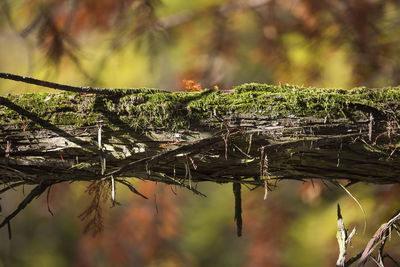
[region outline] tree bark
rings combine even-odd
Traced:
[[[0,195],[10,189],[27,184],[35,186],[20,203],[17,208],[0,222],[0,228],[7,225],[11,239],[10,221],[32,201],[56,183],[78,181],[93,181],[88,188],[88,194],[95,194],[89,207],[80,216],[81,220],[90,217],[86,228],[98,233],[102,224],[96,220],[99,202],[105,191],[111,189],[112,202],[115,203],[115,182],[126,186],[134,193],[146,198],[133,187],[129,180],[134,178],[178,185],[202,195],[196,188],[196,183],[204,181],[220,183],[232,183],[235,199],[235,216],[238,236],[242,234],[241,183],[253,187],[264,186],[266,199],[269,189],[280,179],[304,180],[309,179],[320,179],[338,185],[337,180],[344,179],[349,181],[349,185],[358,182],[365,182],[377,184],[400,184],[400,137],[399,133],[400,111],[400,89],[396,87],[374,89],[356,88],[351,90],[307,88],[285,85],[245,84],[229,90],[215,90],[209,89],[199,92],[171,92],[155,89],[112,89],[68,86],[0,72],[0,78],[8,79],[67,91],[53,94],[0,95]],[[361,253],[348,261],[349,265],[360,257]],[[345,247],[339,260],[344,263]]]
[[[193,187],[193,183],[202,181],[243,183],[259,186],[277,179],[322,179],[327,180],[346,179],[351,182],[400,183],[399,144],[400,88],[383,88],[379,89],[357,88],[351,90],[306,88],[285,85],[275,86],[259,84],[246,84],[227,91],[207,90],[200,92],[170,92],[154,89],[119,89],[104,91],[63,92],[52,94],[9,95],[0,99],[0,182],[5,186],[12,186],[17,183],[38,184],[48,181],[54,182],[105,179],[111,177],[137,178]]]

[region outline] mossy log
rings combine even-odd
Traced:
[[[23,183],[30,184],[55,183],[64,181],[95,180],[111,178],[138,178],[193,188],[196,182],[207,181],[222,183],[231,182],[262,186],[277,179],[325,179],[329,180],[346,179],[351,182],[386,183],[400,183],[399,132],[400,110],[400,89],[396,87],[375,89],[357,88],[351,90],[307,88],[285,85],[246,84],[226,91],[209,89],[199,92],[170,92],[154,89],[127,89],[105,94],[69,92],[46,94],[9,95],[0,98],[0,181],[6,189]]]
[[[197,182],[232,183],[235,200],[235,218],[238,236],[242,234],[241,201],[241,183],[253,187],[263,186],[266,192],[277,180],[286,179],[298,180],[319,179],[337,184],[337,180],[343,179],[352,184],[358,182],[381,184],[391,184],[400,183],[400,87],[368,89],[363,87],[350,90],[309,88],[286,85],[245,84],[229,90],[208,89],[200,92],[171,92],[155,89],[108,89],[62,85],[6,73],[0,73],[0,78],[4,78],[62,90],[67,92],[48,94],[0,95],[0,195],[10,189],[26,184],[35,186],[13,212],[2,220],[0,228],[7,225],[11,238],[10,221],[35,198],[39,196],[56,183],[78,181],[93,181],[88,188],[89,192],[95,191],[94,201],[82,215],[83,219],[91,215],[101,196],[104,185],[111,189],[114,204],[115,182],[126,186],[133,192],[143,197],[129,182],[134,178],[178,185],[200,194],[196,187]],[[90,219],[86,228],[99,229],[95,219]],[[365,254],[360,253],[348,261],[349,265]],[[345,246],[338,258],[344,263]],[[338,221],[342,217],[338,207]]]

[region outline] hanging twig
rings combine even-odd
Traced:
[[[102,125],[103,121],[101,120],[99,121],[98,122],[98,147],[99,155],[101,170],[101,175],[104,175],[106,168],[106,159],[104,155],[104,149],[102,145]]]
[[[47,207],[49,212],[53,217],[54,215],[52,211],[51,211],[49,203],[50,194],[51,186],[52,186],[51,184],[48,188],[46,199],[47,203]]]
[[[114,178],[115,177],[111,176],[111,196],[112,204],[114,207],[116,203],[115,198],[115,185]]]
[[[147,197],[139,192],[128,182],[124,180],[120,179],[115,179],[115,181],[120,183],[126,186],[130,189],[131,193],[132,191],[133,193],[138,195],[145,199],[149,199]]]
[[[230,132],[228,127],[227,126],[227,130],[226,134],[224,134],[223,138],[225,146],[225,158],[227,161],[228,157],[228,143],[230,135]]]
[[[160,173],[156,172],[154,173],[164,178],[166,178],[170,180],[172,184],[179,185],[177,186],[183,187],[191,191],[196,194],[201,196],[205,197],[207,196],[196,189],[192,187],[191,187],[187,184],[181,182],[174,178],[167,175],[163,173]],[[175,192],[174,193],[175,195]]]
[[[199,140],[187,145],[184,145],[176,149],[171,150],[158,154],[154,156],[141,159],[130,163],[116,170],[106,174],[106,176],[110,175],[119,176],[125,172],[136,168],[141,167],[148,165],[155,164],[161,161],[177,155],[190,154],[195,153],[209,146],[219,142],[223,141],[219,135],[217,135],[212,137]],[[230,133],[230,135],[236,134],[239,132],[233,132],[235,133]]]
[[[242,234],[242,209],[241,190],[241,184],[239,183],[234,182],[233,185],[233,190],[235,201],[235,212],[234,219],[236,223],[237,229],[237,235],[239,238]]]
[[[356,203],[359,207],[363,215],[364,219],[364,225],[363,232],[365,233],[367,225],[367,221],[366,214],[361,204],[351,193],[347,188],[340,183],[336,181],[332,181],[332,183],[337,185],[343,189]]]
[[[13,239],[12,238],[12,234],[10,221],[7,222],[8,236],[9,240]]]
[[[265,146],[262,146],[260,149],[260,154],[261,152],[260,159],[260,180],[263,180],[264,182],[264,200],[266,200],[268,195],[268,180],[270,180],[270,175],[268,169],[269,165],[268,160],[268,156],[266,152],[265,151]]]
[[[10,185],[9,184],[5,184],[5,187],[1,189],[0,190],[0,194],[1,194],[9,190],[19,186],[22,185],[26,184],[26,182],[22,181],[24,182],[17,182]]]

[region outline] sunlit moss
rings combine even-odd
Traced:
[[[38,117],[56,125],[73,125],[78,126],[95,125],[100,119],[114,126],[123,125],[136,128],[160,128],[173,129],[195,127],[209,121],[210,117],[222,117],[230,114],[249,113],[274,119],[289,116],[307,116],[337,118],[341,118],[354,111],[349,107],[349,103],[364,104],[375,108],[383,112],[387,109],[389,103],[400,99],[400,91],[398,87],[391,87],[379,89],[370,89],[361,87],[350,90],[338,89],[326,89],[302,87],[287,85],[272,85],[251,83],[235,87],[231,93],[210,89],[199,92],[179,92],[173,93],[155,89],[142,88],[131,90],[121,90],[123,97],[111,96],[81,95],[74,93],[10,95],[8,99],[17,105]],[[0,110],[1,116],[0,123],[11,123],[22,119],[18,113],[3,106]]]

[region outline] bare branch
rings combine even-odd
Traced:
[[[123,95],[127,93],[122,90],[118,89],[100,88],[96,88],[88,86],[85,87],[65,85],[37,79],[8,73],[0,72],[0,78],[17,81],[44,87],[55,89],[72,92],[83,93],[95,94],[104,95],[109,95],[113,96],[118,95]],[[136,90],[135,88],[129,88],[128,90],[132,92]]]
[[[132,184],[127,181],[125,181],[121,179],[116,179],[114,180],[124,185],[129,188],[129,190],[135,194],[139,195],[140,196],[145,199],[149,199],[147,197],[136,190],[132,185]]]
[[[3,220],[0,224],[0,228],[1,228],[6,225],[19,213],[35,198],[40,196],[46,189],[47,188],[55,182],[51,183],[43,183],[36,186],[25,198],[18,206],[16,210],[15,210]]]
[[[380,228],[378,229],[365,248],[357,265],[357,267],[362,267],[367,261],[369,257],[376,247],[380,242],[384,242],[389,236],[389,231],[396,222],[396,221],[400,220],[400,210],[395,213],[395,215],[386,223],[382,224]]]

